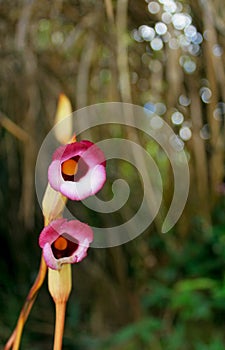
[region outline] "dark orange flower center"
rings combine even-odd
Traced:
[[[64,257],[68,257],[72,255],[77,249],[78,247],[78,243],[70,240],[62,236],[59,236],[52,244],[51,246],[53,254],[56,259],[59,259]]]
[[[61,167],[63,174],[70,176],[75,175],[77,173],[78,169],[78,163],[73,159],[69,159],[64,162],[63,162]]]
[[[64,250],[66,249],[68,244],[66,239],[64,237],[60,236],[61,237],[58,237],[54,243],[54,247],[58,250]]]
[[[88,167],[84,160],[79,156],[75,156],[65,161],[61,164],[61,170],[62,176],[65,181],[71,181],[75,182],[80,180],[79,179],[83,177],[87,173],[88,169]]]

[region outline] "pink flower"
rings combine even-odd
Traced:
[[[89,141],[82,141],[80,142],[75,142],[58,148],[53,155],[53,160],[48,169],[48,179],[52,188],[60,192],[65,196],[73,200],[82,200],[97,193],[104,185],[106,178],[106,172],[105,168],[106,164],[104,154],[96,145]]]
[[[70,264],[79,262],[86,257],[89,246],[93,239],[93,231],[88,225],[76,220],[67,221],[66,219],[58,219],[53,221],[47,226],[43,229],[39,237],[39,244],[43,251],[43,255],[47,265],[49,268],[56,270],[61,268],[62,264]]]

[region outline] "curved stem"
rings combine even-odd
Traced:
[[[39,290],[41,287],[44,281],[46,275],[47,267],[43,257],[42,255],[38,274],[34,283],[29,292],[23,307],[21,311],[18,319],[17,324],[14,330],[6,344],[4,348],[4,350],[8,350],[12,348],[14,350],[18,350],[20,345],[22,332],[26,321],[29,315],[36,298]]]

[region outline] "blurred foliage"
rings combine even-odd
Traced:
[[[70,99],[74,109],[101,102],[114,101],[128,102],[140,105],[164,118],[178,136],[184,147],[189,161],[191,180],[190,194],[183,214],[176,226],[166,236],[160,233],[162,219],[167,211],[173,194],[173,176],[167,156],[159,146],[145,135],[117,125],[97,128],[84,135],[96,141],[112,137],[127,137],[141,144],[154,159],[163,178],[164,196],[161,211],[154,223],[139,237],[123,246],[101,250],[91,249],[87,259],[73,268],[74,289],[68,304],[64,344],[64,349],[109,350],[165,350],[220,350],[225,348],[225,238],[224,155],[225,75],[224,71],[225,29],[225,16],[223,0],[176,1],[172,0],[149,1],[57,0],[50,2],[46,0],[0,1],[0,80],[0,207],[1,211],[0,230],[1,249],[0,274],[0,343],[4,343],[12,330],[24,300],[37,272],[40,255],[37,239],[43,225],[42,213],[35,195],[34,173],[37,154],[44,138],[52,126],[58,97],[62,90]],[[132,197],[119,213],[103,217],[77,203],[76,208],[80,219],[92,224],[109,226],[121,223],[137,211],[143,193],[138,173],[129,163],[112,161],[107,164],[108,182],[99,196],[112,197],[111,185],[116,178],[125,178],[130,185]],[[54,307],[45,285],[42,289],[26,325],[21,349],[49,349],[52,343],[54,323]],[[184,17],[173,17],[180,13]]]

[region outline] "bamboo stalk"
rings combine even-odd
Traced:
[[[112,0],[105,0],[105,4],[106,12],[108,18],[111,24],[115,23],[114,22],[114,18],[113,7]]]
[[[209,86],[212,92],[212,96],[209,104],[207,104],[207,119],[210,126],[210,131],[211,135],[210,139],[211,147],[212,152],[209,161],[209,165],[211,192],[211,205],[215,204],[215,200],[217,196],[217,189],[223,177],[223,156],[224,158],[222,146],[223,142],[224,137],[221,133],[221,122],[217,120],[213,117],[213,113],[216,107],[219,100],[219,86],[218,82],[224,77],[224,70],[220,68],[221,76],[218,76],[217,70],[220,65],[220,60],[217,59],[213,53],[213,48],[218,42],[217,37],[217,33],[215,29],[215,20],[212,14],[212,8],[213,6],[209,0],[208,6],[203,7],[203,19],[204,27],[208,34],[209,38],[205,42],[203,48],[205,49],[206,67],[206,72],[209,83]],[[223,79],[222,86],[222,92],[223,90],[224,81]]]
[[[4,113],[0,112],[0,124],[9,132],[18,139],[23,142],[27,142],[29,138],[29,135],[20,127],[5,115]]]

